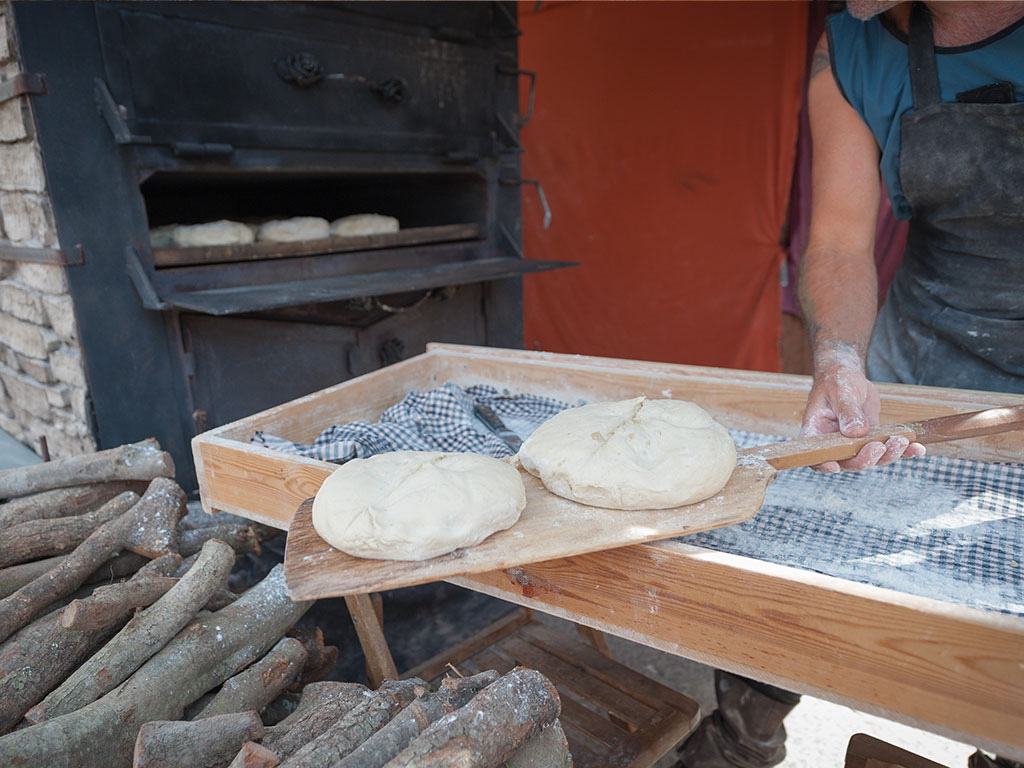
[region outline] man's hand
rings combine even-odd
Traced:
[[[860,357],[852,346],[834,343],[816,354],[814,381],[804,414],[800,436],[806,436],[838,432],[849,437],[860,437],[867,433],[870,427],[879,425],[880,403],[877,389],[866,377]],[[827,473],[835,473],[841,470],[860,470],[887,464],[899,458],[924,455],[925,449],[921,444],[909,442],[905,437],[892,437],[886,443],[872,442],[865,445],[855,457],[841,462],[826,462],[814,468]]]

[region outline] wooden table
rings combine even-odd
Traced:
[[[455,579],[453,583],[540,610],[665,651],[940,733],[1019,760],[1024,759],[1024,618],[978,610],[666,540]],[[447,345],[429,345],[428,353],[200,435],[193,444],[204,507],[223,510],[284,528],[302,500],[313,495],[332,466],[255,447],[247,442],[255,428],[307,444],[327,425],[359,419],[371,420],[412,390],[436,387],[447,381],[463,384],[489,383],[518,392],[542,393],[569,400],[621,399],[639,394],[695,400],[727,426],[771,434],[796,434],[809,385],[807,377]],[[1012,395],[882,384],[882,423],[902,422],[1018,402]],[[932,453],[988,461],[1022,461],[1024,434],[1007,434],[933,446]]]

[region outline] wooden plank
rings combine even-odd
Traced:
[[[566,688],[606,712],[618,715],[634,728],[646,721],[652,714],[654,710],[631,697],[622,695],[621,691],[589,675],[579,666],[565,661],[528,642],[516,634],[499,640],[498,647],[519,664],[536,669],[546,676],[559,688]]]
[[[618,727],[606,715],[602,715],[577,702],[568,695],[560,695],[561,713],[559,717],[563,724],[568,724],[585,734],[595,742],[603,746],[609,751],[617,748],[621,750],[630,733]]]
[[[453,579],[454,583],[591,626],[640,643],[755,678],[939,732],[1013,758],[1024,753],[1024,666],[1020,665],[1024,638],[1024,621],[1017,617],[985,612],[673,542],[660,542],[524,566],[513,573],[501,571]]]
[[[765,462],[738,463],[728,483],[716,496],[695,504],[663,510],[612,510],[578,504],[551,494],[538,479],[521,469],[527,503],[517,523],[504,531],[496,532],[477,545],[423,561],[395,561],[353,557],[334,548],[321,538],[312,526],[312,499],[302,502],[290,525],[284,560],[285,580],[289,595],[296,600],[313,599],[387,590],[498,568],[512,568],[529,563],[676,536],[725,526],[749,519],[760,509],[766,488],[776,474]],[[551,535],[554,530],[566,535]]]
[[[698,711],[691,714],[676,709],[667,709],[659,711],[631,736],[634,747],[633,758],[628,768],[647,768],[667,753],[687,736],[698,724],[700,716]]]
[[[402,229],[397,232],[384,234],[328,238],[290,243],[264,242],[223,246],[167,248],[156,248],[152,250],[154,267],[160,268],[269,259],[281,259],[312,255],[328,254],[465,240],[480,239],[483,235],[482,225],[476,223],[458,224]]]
[[[500,638],[514,631],[519,627],[532,620],[532,611],[519,608],[500,618],[478,632],[407,671],[402,677],[420,677],[425,680],[433,680],[443,673],[448,663],[458,666],[464,661],[490,646]]]
[[[266,284],[260,283],[242,286],[210,288],[161,294],[160,299],[176,309],[218,316],[228,315],[369,296],[375,296],[493,280],[573,266],[575,263],[504,257],[495,257],[381,271]]]

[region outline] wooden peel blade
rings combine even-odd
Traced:
[[[876,441],[883,442],[894,436],[902,436],[913,442],[927,444],[995,434],[1024,428],[1024,404],[1019,404],[930,419],[912,423],[874,427],[865,436],[853,438],[836,433],[806,437],[742,450],[739,455],[761,458],[777,470],[817,465],[829,461],[840,461],[854,457],[867,443]]]

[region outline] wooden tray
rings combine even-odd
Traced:
[[[311,520],[312,498],[302,502],[289,528],[284,565],[287,591],[293,599],[303,600],[379,591],[516,566],[683,535],[742,522],[752,517],[762,505],[766,488],[775,477],[775,471],[765,462],[739,464],[727,484],[717,496],[696,504],[665,510],[611,510],[578,504],[551,494],[536,477],[520,470],[527,493],[527,505],[515,526],[493,534],[480,544],[424,561],[393,561],[352,557],[332,547],[315,532]]]

